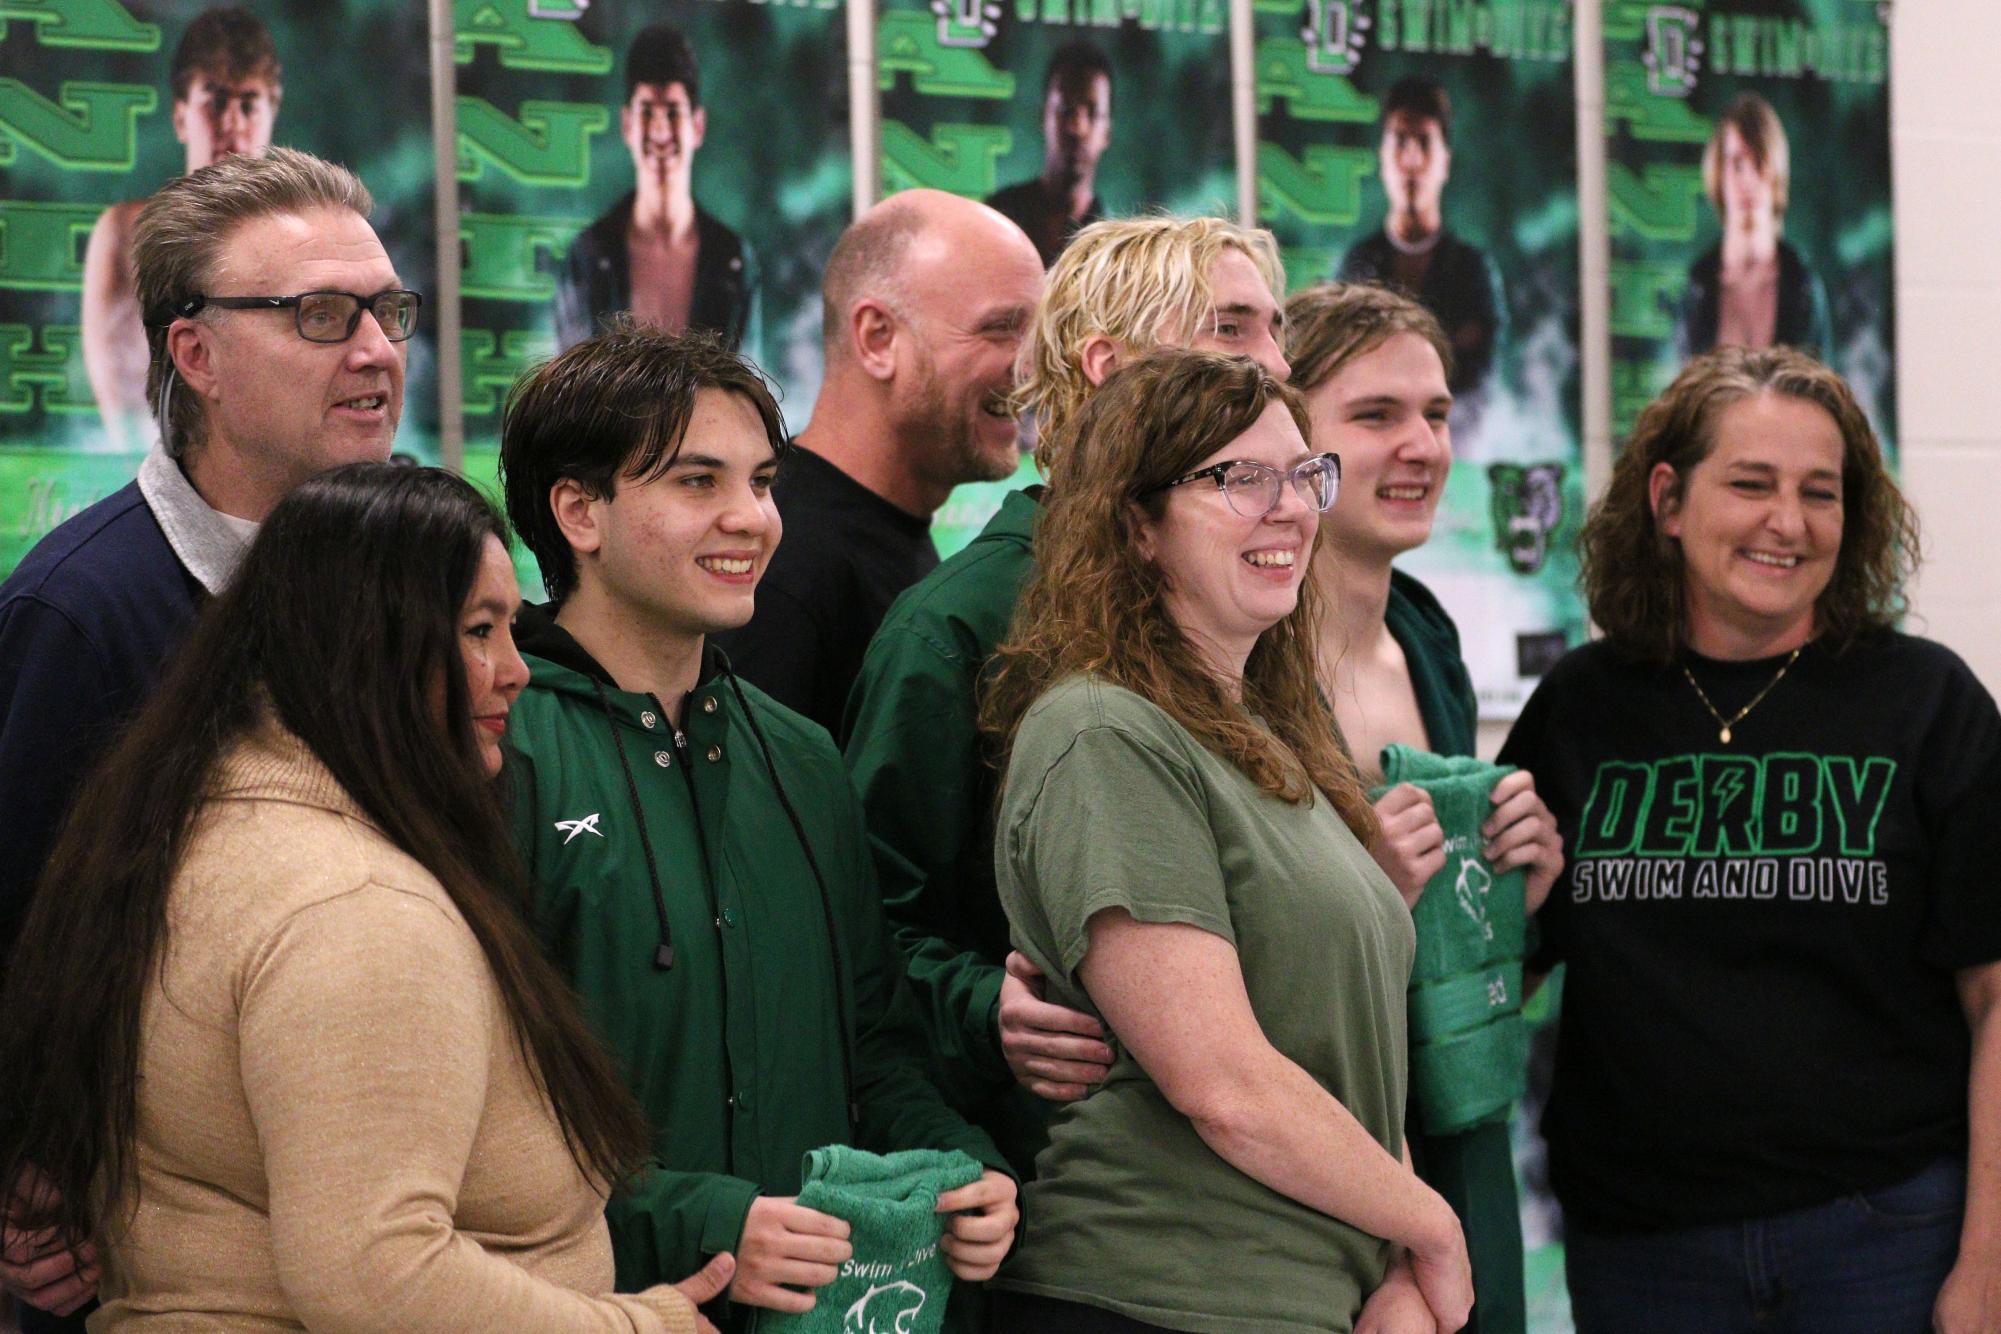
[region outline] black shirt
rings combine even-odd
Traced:
[[[1483,384],[1491,368],[1503,318],[1499,274],[1484,251],[1442,229],[1426,256],[1419,290],[1405,292],[1437,317],[1455,351],[1449,386],[1455,395],[1465,395]],[[1398,250],[1380,229],[1356,242],[1344,255],[1338,269],[1338,280],[1374,282],[1405,290],[1397,277]]]
[[[1102,206],[1095,194],[1081,217],[1072,218],[1069,213],[1070,202],[1066,194],[1050,191],[1038,177],[1001,189],[987,199],[988,204],[1021,227],[1036,247],[1045,269],[1051,266],[1078,231],[1102,218]]]
[[[631,310],[631,271],[627,240],[637,193],[628,193],[573,239],[556,281],[554,321],[558,348],[564,350],[603,331],[611,317]],[[750,338],[755,351],[760,300],[760,274],[750,245],[736,232],[697,206],[696,213],[697,252],[688,330],[714,332],[734,351]]]
[[[783,524],[782,540],[756,590],[756,613],[746,626],[711,637],[728,655],[733,669],[784,704],[837,734],[848,694],[867,645],[895,597],[939,564],[928,517],[912,516],[871,491],[813,452],[795,444],[781,464],[773,491]]]
[[[1990,695],[1951,651],[1922,639],[1886,633],[1837,654],[1813,643],[1726,743],[1680,668],[1630,662],[1602,642],[1573,651],[1541,682],[1499,756],[1531,771],[1565,838],[1568,865],[1542,912],[1542,967],[1567,962],[1555,1078],[1544,1122],[1555,1192],[1573,1220],[1601,1232],[1689,1226],[1769,1215],[1898,1181],[1965,1147],[1970,1040],[1953,973],[2001,957],[2001,718]],[[1688,666],[1726,720],[1770,682],[1785,658],[1733,663],[1689,657]]]

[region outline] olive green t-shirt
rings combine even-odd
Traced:
[[[1272,1045],[1317,1080],[1393,1155],[1401,1152],[1406,1080],[1405,992],[1415,947],[1411,917],[1393,887],[1322,795],[1306,808],[1272,798],[1144,698],[1092,678],[1071,676],[1051,689],[1026,713],[1013,748],[997,823],[995,871],[1016,946],[1048,975],[1048,1000],[1097,1013],[1075,976],[1088,948],[1087,922],[1101,909],[1124,908],[1140,921],[1190,923],[1234,943],[1257,1022]],[[1024,1202],[1026,1236],[998,1285],[1108,1309],[1166,1328],[1200,1331],[1347,1331],[1387,1267],[1389,1245],[1246,1177],[1209,1148],[1113,1035],[1114,1063],[1103,1086],[1057,1112]]]

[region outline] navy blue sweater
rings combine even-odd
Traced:
[[[206,595],[199,581],[179,562],[135,481],[68,520],[39,542],[0,587],[0,959],[10,952],[37,877],[76,789],[109,742],[142,704],[166,657],[183,639]]]

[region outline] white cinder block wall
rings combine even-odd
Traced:
[[[2001,48],[2001,5],[1993,0],[1897,0],[1892,17],[1892,121],[1896,228],[1898,405],[1903,484],[1921,519],[1926,559],[1916,589],[1910,630],[1942,642],[1966,658],[1989,690],[2001,695],[2001,84],[1992,65]]]

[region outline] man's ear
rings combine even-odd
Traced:
[[[166,332],[166,345],[174,369],[181,379],[203,400],[212,400],[218,397],[222,379],[215,355],[213,343],[214,331],[194,318],[176,318]]]
[[[689,117],[689,133],[686,153],[691,154],[702,146],[706,136],[706,111],[704,107],[695,107]]]
[[[551,486],[548,499],[553,517],[564,538],[579,557],[600,552],[604,542],[603,519],[604,500],[589,495],[581,483],[571,478],[562,478]]]
[[[1124,349],[1120,343],[1103,334],[1095,334],[1086,339],[1079,353],[1079,362],[1084,374],[1094,387],[1100,385],[1119,367],[1124,358]]]
[[[184,99],[174,99],[171,107],[170,122],[177,142],[185,145],[188,140],[188,129],[187,118],[190,113],[190,103]]]
[[[1663,534],[1672,537],[1680,537],[1681,481],[1673,466],[1661,461],[1655,465],[1648,478],[1649,503],[1656,525]]]
[[[850,309],[849,324],[850,350],[864,373],[879,381],[888,381],[896,371],[896,340],[899,326],[895,315],[876,298],[863,297],[856,300]]]

